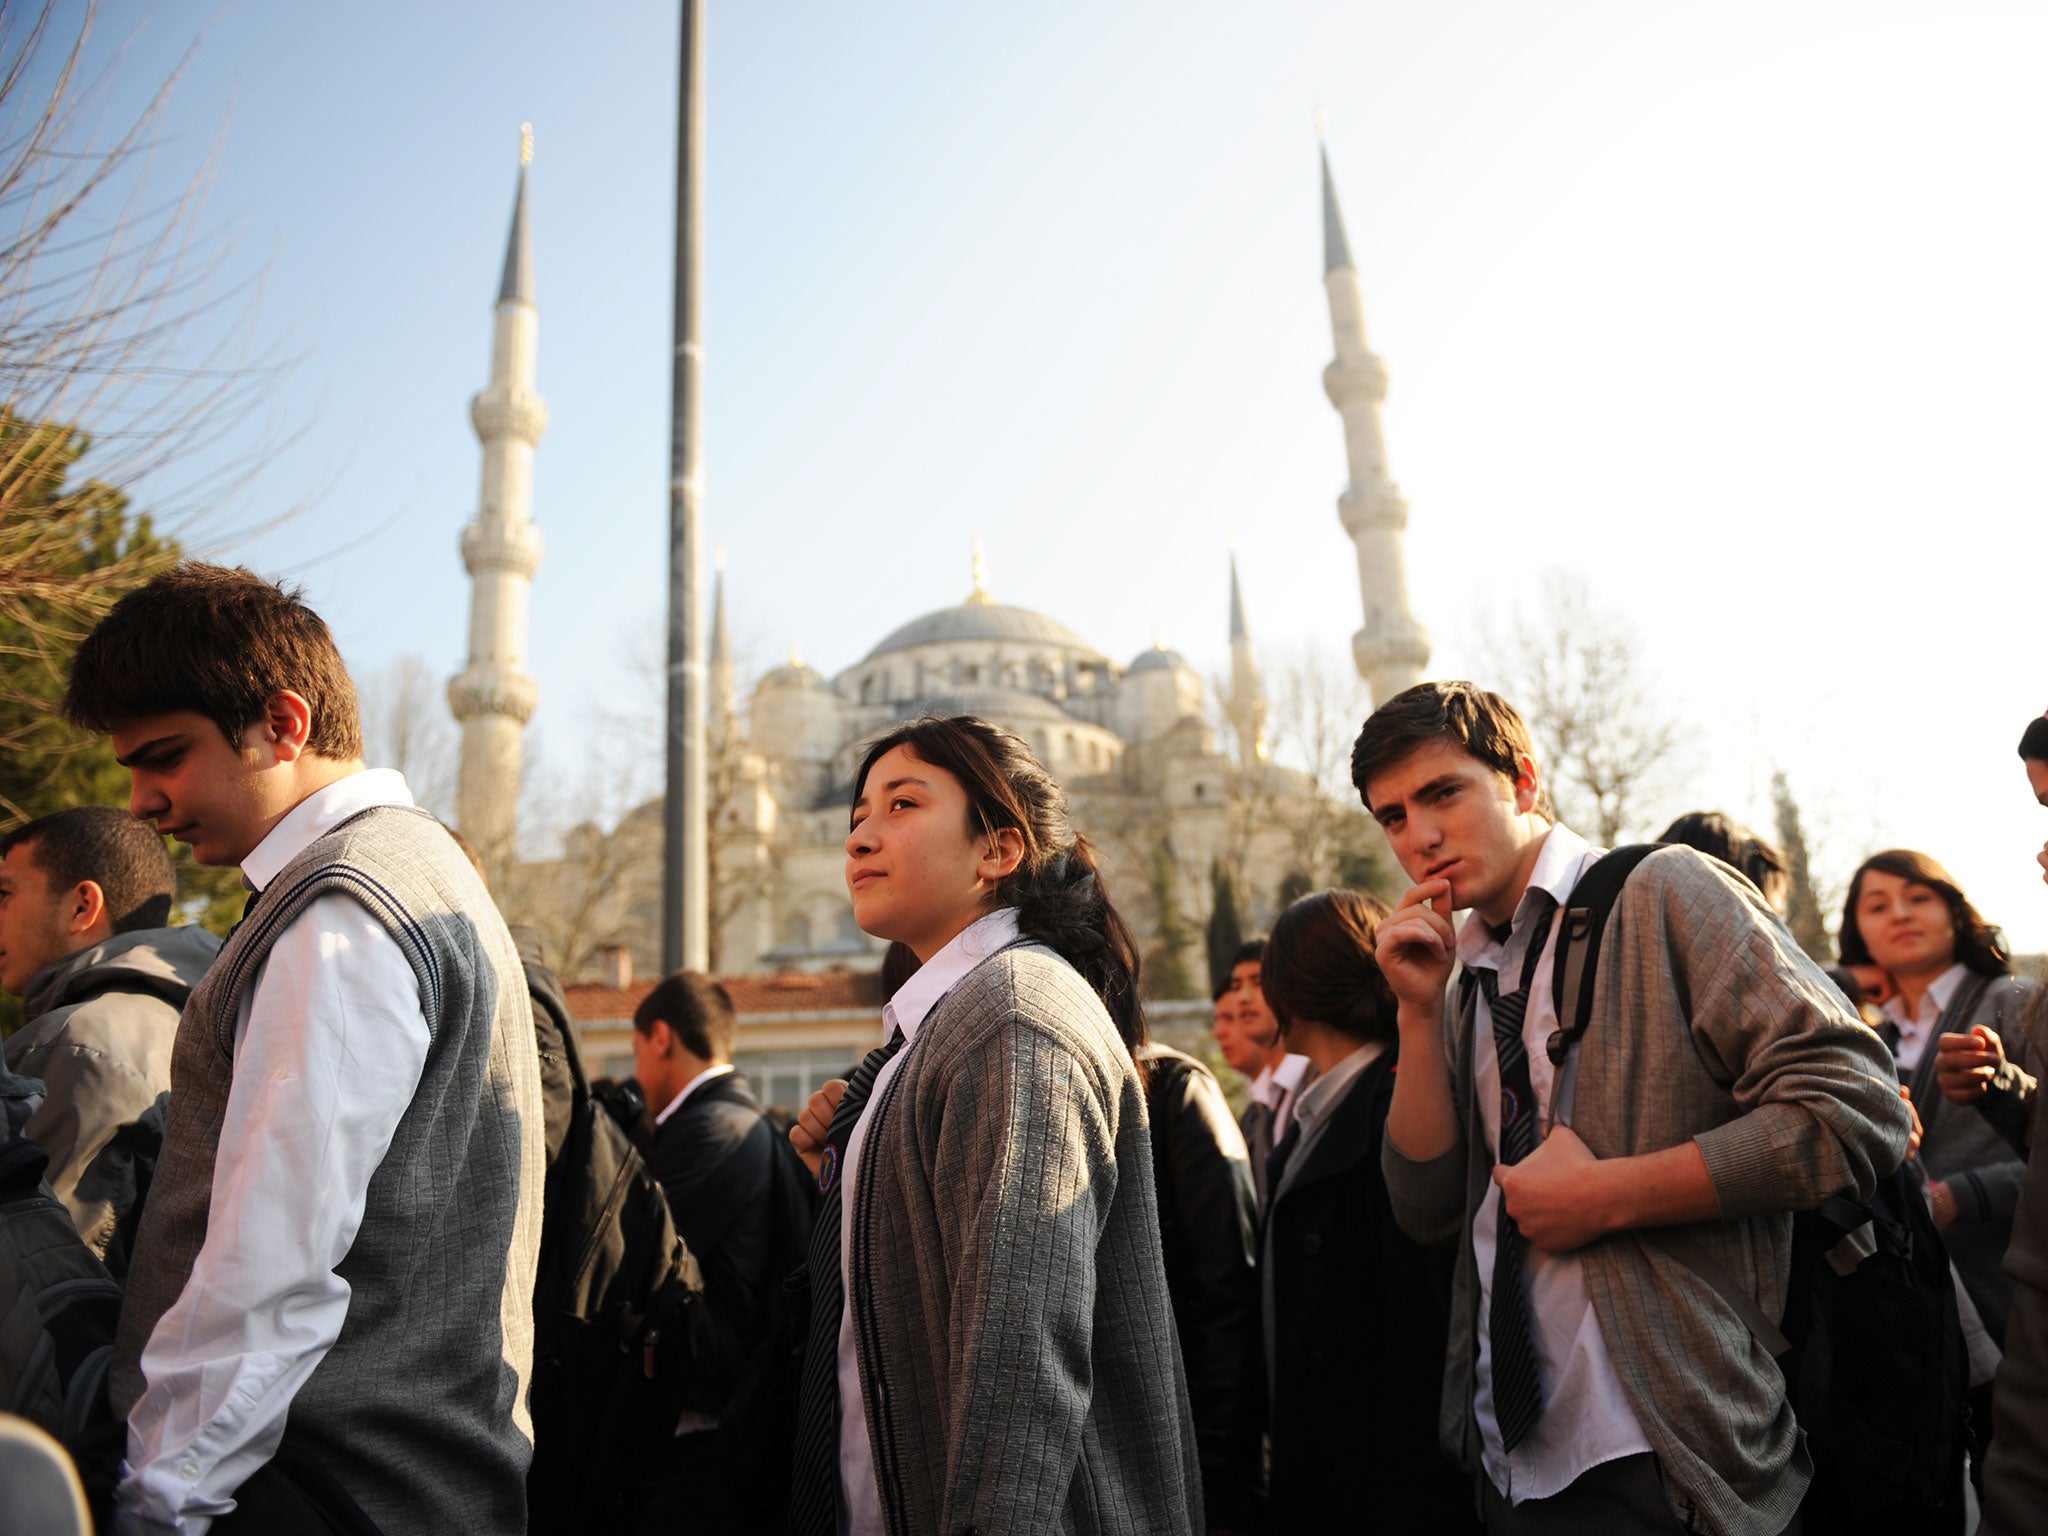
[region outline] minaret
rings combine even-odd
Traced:
[[[496,304],[489,383],[471,401],[471,420],[483,447],[479,516],[461,534],[461,552],[473,585],[467,667],[449,685],[450,708],[462,727],[457,824],[494,870],[510,859],[516,844],[523,730],[537,705],[537,682],[525,671],[531,582],[541,560],[542,540],[531,520],[533,452],[547,425],[547,406],[535,389],[537,322],[526,183],[532,151],[531,126],[522,124],[521,163],[509,240]]]
[[[1350,481],[1337,502],[1341,520],[1356,547],[1365,625],[1353,636],[1354,660],[1361,675],[1368,681],[1376,707],[1422,679],[1429,656],[1428,636],[1410,611],[1402,538],[1408,518],[1407,504],[1388,471],[1380,411],[1389,384],[1386,366],[1367,347],[1361,291],[1337,201],[1325,147],[1320,144],[1326,285],[1336,356],[1323,372],[1325,391],[1342,418]]]
[[[1265,733],[1268,706],[1259,681],[1245,617],[1238,572],[1233,551],[1230,557],[1230,618],[1231,696],[1227,710],[1238,739],[1241,762],[1247,767],[1268,757],[1269,748]]]

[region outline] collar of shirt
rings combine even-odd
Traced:
[[[1355,1079],[1386,1050],[1386,1041],[1370,1041],[1362,1044],[1329,1071],[1301,1090],[1294,1116],[1302,1127],[1304,1135],[1344,1098]]]
[[[665,1123],[699,1087],[721,1077],[732,1074],[735,1069],[730,1063],[712,1065],[692,1078],[654,1118],[657,1127]]]
[[[1284,1056],[1278,1065],[1265,1067],[1251,1082],[1248,1091],[1252,1098],[1270,1110],[1275,1109],[1285,1098],[1300,1094],[1302,1081],[1313,1064],[1305,1055],[1290,1053]]]
[[[313,793],[287,813],[241,864],[244,880],[253,890],[261,891],[295,858],[311,844],[343,822],[368,809],[388,805],[408,807],[415,805],[402,774],[394,770],[376,769],[353,773]]]
[[[1905,1011],[1902,996],[1896,995],[1882,1006],[1884,1015],[1904,1031],[1931,1028],[1939,1019],[1968,975],[1967,967],[1959,963],[1953,965],[1933,981],[1922,995],[1917,1016],[1908,1016]]]
[[[1537,909],[1539,891],[1561,906],[1589,863],[1600,852],[1567,827],[1556,823],[1546,834],[1527,887],[1512,919],[1509,938],[1497,941],[1487,925],[1475,912],[1468,917],[1458,934],[1457,957],[1466,967],[1481,967],[1498,972],[1503,993],[1519,985],[1519,970],[1509,973],[1522,962],[1532,917]]]
[[[1003,907],[978,919],[917,970],[888,1003],[884,1013],[885,1037],[900,1027],[909,1042],[932,1009],[975,965],[1020,937],[1015,908]]]

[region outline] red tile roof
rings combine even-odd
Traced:
[[[740,1015],[806,1013],[856,1009],[880,1010],[882,999],[878,972],[830,972],[821,974],[785,973],[720,977]],[[568,986],[565,990],[572,1015],[581,1021],[629,1019],[656,983],[652,978],[621,989],[600,984]]]

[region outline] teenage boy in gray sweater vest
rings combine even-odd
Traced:
[[[517,950],[475,871],[436,820],[415,808],[399,774],[364,769],[355,692],[325,624],[297,598],[245,571],[187,562],[124,598],[78,650],[64,706],[74,723],[107,733],[132,778],[132,809],[214,866],[241,866],[251,906],[184,1010],[175,1042],[166,1140],[137,1240],[114,1366],[112,1401],[130,1429],[116,1528],[128,1532],[380,1531],[384,1536],[523,1531],[531,1431],[526,1409],[542,1157],[538,1072]]]

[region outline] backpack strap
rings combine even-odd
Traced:
[[[1583,875],[1566,897],[1552,959],[1551,984],[1553,1012],[1559,1026],[1546,1043],[1546,1053],[1555,1070],[1547,1119],[1550,1125],[1569,1124],[1575,1088],[1574,1052],[1590,1024],[1599,953],[1607,923],[1631,872],[1659,843],[1624,846],[1605,854]]]

